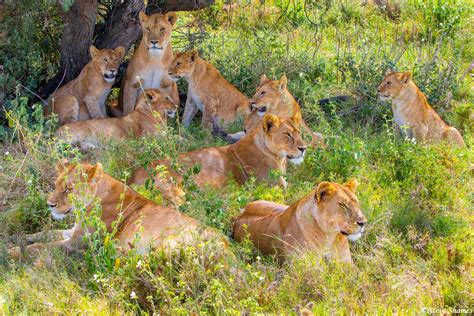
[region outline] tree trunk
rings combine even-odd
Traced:
[[[75,78],[80,72],[84,66],[90,60],[89,50],[94,32],[97,12],[98,0],[75,0],[73,4],[68,11],[63,12],[64,29],[61,41],[61,70],[40,89],[39,94],[44,100],[61,85],[66,83]]]
[[[89,60],[88,48],[93,43],[99,48],[114,48],[118,46],[123,46],[127,52],[132,45],[141,38],[141,29],[137,14],[144,9],[144,0],[115,0],[106,15],[104,22],[95,26],[97,15],[98,0],[75,0],[71,8],[63,14],[64,23],[65,25],[61,43],[61,58],[62,62],[60,71],[40,89],[39,94],[44,100],[60,86],[75,78]],[[214,0],[150,0],[146,9],[147,14],[174,11],[188,11],[200,9],[214,4]],[[116,82],[120,82],[120,74]]]

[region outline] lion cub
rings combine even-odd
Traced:
[[[311,145],[314,147],[321,147],[325,148],[324,137],[319,133],[313,133],[302,118],[302,114],[301,109],[298,103],[290,92],[287,87],[287,79],[284,74],[279,80],[272,80],[268,78],[263,74],[260,79],[260,82],[253,97],[249,100],[250,104],[250,113],[246,116],[245,123],[245,130],[248,131],[260,125],[263,117],[267,113],[273,114],[278,116],[287,118],[295,116],[299,116],[301,119],[301,125],[306,132],[311,136]]]
[[[143,10],[139,14],[139,18],[142,30],[142,38],[140,44],[134,53],[128,65],[124,79],[123,79],[119,97],[119,107],[112,112],[116,116],[127,115],[133,111],[140,93],[140,89],[136,86],[137,78],[142,81],[142,88],[163,88],[163,84],[167,84],[168,80],[172,82],[168,93],[175,101],[179,102],[179,96],[176,83],[171,81],[168,75],[168,69],[173,59],[172,47],[170,42],[173,27],[177,20],[177,15],[174,11],[163,14],[157,13],[149,16]]]
[[[333,182],[321,182],[313,191],[290,206],[267,201],[258,201],[249,203],[235,220],[233,226],[233,234],[236,241],[240,242],[248,235],[253,244],[263,253],[276,255],[278,259],[283,260],[292,252],[306,250],[315,251],[321,254],[327,254],[342,261],[351,262],[351,254],[347,240],[354,241],[362,236],[367,221],[360,208],[358,199],[355,194],[357,183],[356,179],[352,179],[343,185]]]
[[[58,114],[59,126],[72,122],[107,117],[105,101],[111,89],[116,77],[118,68],[125,53],[124,48],[120,46],[114,49],[104,49],[100,50],[91,45],[90,52],[92,59],[83,69],[77,78],[66,84],[50,97],[49,105],[45,110],[46,117],[52,113]]]
[[[394,121],[400,129],[403,135],[410,138],[414,138],[418,143],[433,143],[443,141],[462,147],[466,147],[464,141],[461,135],[457,129],[447,125],[428,103],[425,96],[412,80],[412,76],[410,72],[393,72],[389,70],[386,74],[384,79],[377,89],[377,92],[381,101],[391,100],[394,117]]]
[[[176,80],[184,77],[188,84],[188,93],[183,118],[183,124],[188,127],[199,109],[203,113],[202,126],[209,127],[212,123],[214,117],[219,123],[223,121],[224,125],[228,125],[234,121],[239,113],[243,114],[248,112],[248,101],[246,96],[224,78],[216,68],[199,57],[197,50],[193,50],[177,54],[168,70],[171,77]]]
[[[88,150],[97,147],[101,136],[107,139],[118,138],[125,138],[131,136],[140,137],[157,134],[159,130],[158,126],[165,127],[167,123],[167,117],[172,118],[176,115],[177,105],[166,93],[156,89],[145,89],[143,94],[139,98],[135,110],[126,117],[97,119],[80,122],[75,122],[67,124],[57,130],[56,137],[74,145],[78,145],[83,150]]]

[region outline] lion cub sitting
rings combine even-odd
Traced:
[[[186,168],[191,168],[196,165],[201,165],[200,172],[194,177],[199,188],[208,185],[218,188],[225,186],[230,176],[239,183],[245,183],[252,175],[262,181],[268,180],[272,171],[277,171],[283,174],[286,172],[286,165],[288,160],[293,163],[298,164],[303,161],[305,152],[307,146],[301,138],[298,126],[299,118],[282,118],[269,114],[264,117],[260,127],[254,129],[236,143],[226,146],[205,148],[181,154],[178,158],[178,162]],[[165,198],[179,204],[182,196],[175,196],[175,192],[182,192],[169,184],[169,179],[163,179],[162,175],[156,175],[155,180],[155,185],[162,193]],[[145,182],[150,172],[141,167],[133,172],[130,183],[139,185]],[[172,176],[179,185],[183,179],[171,170],[169,161],[159,160],[149,165],[149,170],[153,170],[157,165],[165,165],[171,172],[167,174]],[[286,182],[281,175],[279,182],[286,189]]]
[[[194,242],[195,238],[200,237],[206,240],[214,240],[226,247],[227,243],[221,235],[206,227],[202,227],[198,221],[172,208],[160,206],[140,195],[129,187],[105,173],[99,163],[94,166],[86,163],[72,164],[65,162],[56,165],[58,176],[55,183],[55,190],[48,196],[47,203],[54,219],[60,220],[75,212],[70,196],[75,196],[79,200],[84,200],[86,212],[85,217],[95,206],[93,201],[98,201],[101,211],[100,218],[104,223],[109,233],[115,232],[113,236],[119,249],[124,251],[133,247],[137,252],[142,254],[157,247],[166,247],[173,248],[180,245]],[[31,243],[51,239],[55,240],[48,243],[35,243],[27,246],[25,250],[27,255],[36,255],[45,249],[60,248],[70,253],[83,249],[85,245],[83,239],[86,229],[78,218],[74,226],[68,230],[59,230],[42,232],[27,236],[27,241]],[[22,250],[18,247],[8,249],[9,255],[14,258],[19,258]],[[119,222],[118,226],[113,226],[113,222]],[[139,240],[135,237],[139,235]]]
[[[167,121],[167,117],[172,118],[175,116],[178,106],[166,93],[156,89],[145,89],[143,93],[139,98],[134,111],[125,117],[96,119],[87,121],[70,123],[63,126],[56,131],[56,137],[74,145],[78,145],[82,150],[86,150],[98,147],[100,137],[107,139],[117,138],[115,139],[126,138],[130,136],[140,137],[158,134],[160,128],[156,126],[166,127]]]
[[[221,75],[218,70],[209,63],[199,57],[197,50],[193,50],[186,52],[178,53],[169,67],[169,74],[173,79],[177,80],[184,77],[188,84],[188,91],[183,118],[183,124],[188,127],[199,109],[202,113],[202,125],[209,128],[214,117],[220,124],[221,120],[227,126],[234,121],[239,113],[243,114],[248,112],[248,102],[247,97]]]
[[[283,260],[292,252],[306,250],[315,251],[323,255],[329,255],[345,262],[351,262],[351,254],[347,240],[354,241],[362,236],[367,221],[360,209],[358,200],[355,194],[357,183],[356,179],[352,179],[343,185],[332,182],[321,182],[313,191],[290,206],[267,201],[258,201],[249,203],[236,219],[233,225],[234,240],[240,242],[247,236],[262,253],[276,255],[278,259]]]
[[[461,135],[457,129],[447,125],[428,103],[425,96],[412,80],[412,76],[410,72],[393,72],[389,70],[382,82],[377,89],[380,100],[385,101],[391,99],[394,117],[394,121],[400,129],[403,135],[410,138],[414,138],[418,143],[433,143],[443,141],[462,147],[466,147],[464,141]]]
[[[92,59],[83,69],[77,78],[66,84],[50,97],[48,106],[45,110],[46,117],[52,113],[58,114],[59,126],[72,122],[107,117],[105,101],[111,89],[116,77],[118,68],[125,53],[124,48],[120,46],[114,49],[104,49],[100,50],[91,45],[90,52]]]
[[[260,77],[260,83],[253,97],[249,101],[250,107],[250,111],[245,119],[245,130],[248,131],[260,125],[263,117],[267,113],[273,114],[280,117],[289,118],[295,116],[300,116],[301,124],[304,129],[311,137],[311,145],[314,147],[326,147],[325,145],[323,136],[319,133],[313,133],[302,118],[301,108],[293,96],[289,91],[287,87],[287,79],[284,75],[278,80],[270,80],[265,74]]]

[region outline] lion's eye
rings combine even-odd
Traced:
[[[149,33],[150,33],[150,28],[146,28],[145,31]]]
[[[70,189],[66,187],[64,191],[65,194],[69,193]]]
[[[292,135],[289,133],[285,133],[285,134],[291,141],[293,139]]]
[[[103,61],[103,62],[108,63],[108,60],[104,58]]]
[[[166,30],[163,26],[160,30],[160,32],[164,32]]]
[[[387,85],[390,85],[392,83],[389,81],[388,80]]]
[[[260,96],[264,96],[266,93],[267,92],[263,91],[260,93]]]
[[[176,66],[178,67],[182,64],[180,62],[177,62]]]

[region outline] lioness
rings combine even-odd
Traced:
[[[377,92],[381,101],[391,100],[394,117],[394,121],[400,129],[402,133],[405,137],[413,138],[420,143],[431,143],[443,141],[462,147],[466,147],[464,141],[461,135],[457,129],[447,125],[428,103],[426,97],[418,88],[412,80],[412,76],[410,72],[393,72],[388,70],[382,82],[377,88]]]
[[[59,220],[74,212],[74,205],[70,203],[72,196],[84,202],[87,216],[95,204],[94,199],[99,201],[101,209],[100,219],[105,223],[108,232],[116,231],[114,235],[119,249],[125,250],[132,246],[140,253],[144,253],[154,247],[166,246],[171,247],[184,243],[191,242],[198,234],[207,239],[215,238],[220,241],[224,241],[223,237],[209,229],[201,227],[198,221],[174,209],[160,206],[140,195],[124,184],[113,178],[104,172],[100,164],[92,165],[85,163],[76,164],[58,163],[57,168],[58,176],[55,183],[55,189],[49,196],[47,202],[54,219]],[[59,247],[70,253],[84,247],[82,238],[85,233],[83,225],[78,217],[75,224],[71,229],[42,232],[27,236],[26,240],[30,243],[46,239],[55,239],[55,241],[47,243],[36,243],[26,247],[26,254],[34,255],[46,248]],[[11,257],[17,258],[22,254],[19,246],[7,250]],[[118,225],[114,228],[112,224],[118,221]],[[137,233],[140,237],[136,243]]]
[[[248,98],[224,78],[216,68],[206,61],[199,57],[197,50],[193,50],[177,54],[169,69],[169,74],[173,79],[177,80],[184,77],[188,84],[188,93],[183,118],[183,125],[188,128],[191,122],[199,109],[202,113],[202,126],[210,127],[213,117],[227,125],[234,121],[239,113],[243,114],[248,111]]]
[[[267,113],[273,114],[282,117],[287,118],[297,116],[301,118],[301,124],[305,131],[309,133],[311,137],[311,145],[315,147],[325,147],[323,135],[317,133],[313,133],[302,118],[302,113],[299,105],[287,88],[287,79],[284,74],[279,80],[270,80],[265,74],[260,77],[260,83],[253,97],[249,100],[250,108],[250,113],[246,116],[245,123],[245,130],[249,131],[257,126],[261,124],[262,117]]]
[[[80,122],[75,122],[64,125],[56,131],[56,137],[74,145],[78,145],[81,149],[86,150],[97,147],[101,136],[106,139],[117,139],[129,137],[129,136],[140,137],[157,134],[159,130],[158,126],[165,127],[167,123],[167,117],[172,118],[175,116],[178,105],[164,92],[162,92],[158,89],[145,89],[139,98],[135,110],[125,117],[96,119]]]
[[[175,12],[169,12],[163,15],[159,13],[148,16],[143,11],[139,13],[139,17],[143,33],[141,43],[134,53],[128,65],[119,96],[119,107],[114,111],[122,113],[114,113],[115,117],[121,115],[125,116],[133,111],[140,91],[136,86],[137,81],[141,80],[143,85],[142,88],[162,88],[162,85],[170,81],[172,82],[168,92],[173,100],[179,104],[179,96],[176,84],[168,75],[168,70],[173,58],[172,48],[170,42],[172,29],[177,20],[177,16]]]
[[[45,110],[45,116],[55,113],[58,114],[59,126],[72,122],[107,117],[105,101],[111,89],[116,77],[118,68],[125,53],[124,48],[120,46],[114,49],[102,49],[100,50],[91,45],[90,50],[92,60],[84,67],[79,76],[62,87],[50,97],[48,106]]]
[[[245,183],[252,175],[261,180],[267,180],[272,170],[286,173],[286,164],[287,160],[298,165],[303,161],[305,152],[307,146],[301,138],[298,126],[299,116],[291,119],[280,118],[274,115],[268,114],[264,118],[260,128],[255,128],[239,141],[237,143],[221,147],[213,147],[200,149],[179,155],[178,162],[185,167],[189,168],[197,164],[201,166],[200,172],[196,175],[195,180],[199,187],[210,185],[217,188],[223,187],[227,182],[229,173],[239,183]],[[133,172],[130,183],[141,185],[148,177],[148,172],[142,167]],[[168,187],[163,187],[163,178],[157,176],[154,183],[167,199],[173,194]],[[156,161],[148,168],[154,168],[158,165],[170,166],[168,161]],[[281,184],[285,189],[287,185],[282,175],[279,180]],[[179,184],[180,179],[172,175]]]
[[[264,254],[275,254],[279,260],[283,260],[291,252],[298,250],[309,250],[316,251],[324,255],[329,255],[345,262],[351,262],[351,255],[348,240],[355,241],[362,236],[367,221],[360,209],[358,200],[355,194],[357,182],[354,178],[342,185],[332,182],[322,182],[310,193],[290,206],[267,201],[258,201],[249,203],[235,220],[233,227],[234,239],[240,242],[248,235],[253,244]]]

